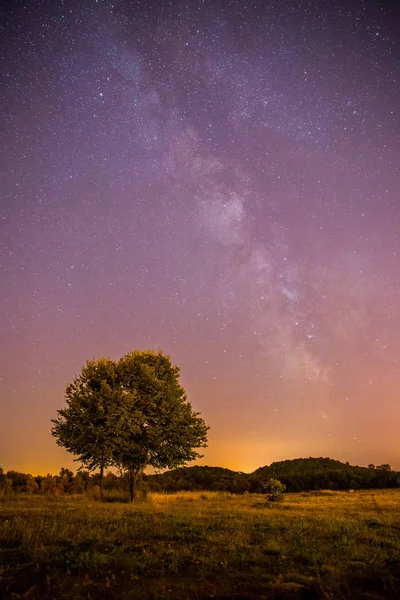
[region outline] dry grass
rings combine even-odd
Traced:
[[[82,497],[47,498],[36,496],[0,497],[0,598],[51,598],[187,599],[224,598],[283,599],[290,598],[379,599],[400,597],[400,490],[389,491],[333,492],[288,495],[282,504],[267,503],[261,495],[236,496],[218,492],[183,492],[175,494],[151,494],[148,499],[134,506],[120,502],[101,502]]]

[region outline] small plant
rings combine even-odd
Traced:
[[[265,482],[263,483],[263,487],[269,501],[276,502],[283,501],[284,497],[284,493],[287,487],[278,480],[279,479],[271,478]]]
[[[367,518],[364,522],[368,528],[372,528],[371,529],[384,527],[383,523],[376,519],[372,518],[368,519]]]

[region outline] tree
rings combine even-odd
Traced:
[[[67,407],[58,411],[58,418],[53,420],[52,434],[57,440],[57,444],[65,448],[70,452],[78,457],[77,459],[90,471],[100,468],[100,491],[101,497],[103,492],[103,477],[105,468],[112,465],[113,428],[112,424],[116,416],[114,412],[119,405],[115,400],[116,390],[116,367],[115,362],[108,358],[102,358],[95,361],[87,361],[81,372],[66,389],[66,397]]]
[[[35,479],[31,474],[27,474],[26,478],[26,482],[25,489],[28,494],[35,493],[39,490],[39,487]]]
[[[135,500],[138,480],[147,466],[158,468],[174,468],[198,457],[197,448],[206,447],[208,427],[198,413],[194,412],[179,381],[179,367],[172,365],[168,356],[150,351],[134,351],[115,362],[109,359],[88,362],[80,374],[66,390],[67,408],[59,411],[52,432],[57,439],[57,443],[78,456],[79,460],[89,469],[100,467],[102,473],[105,466],[114,466],[128,472],[130,500]]]
[[[72,471],[66,468],[62,467],[58,476],[56,479],[57,481],[57,488],[61,491],[65,493],[71,493],[74,488],[74,475]]]
[[[179,367],[173,366],[168,356],[164,356],[161,352],[156,353],[149,351],[142,352],[138,351],[126,355],[119,362],[117,368],[120,388],[122,392],[120,398],[120,414],[119,427],[114,454],[115,464],[128,472],[131,501],[136,497],[137,482],[147,465],[156,468],[175,468],[200,456],[194,449],[206,446],[208,428],[198,413],[194,412],[179,381]]]
[[[57,485],[56,478],[52,476],[54,475],[48,474],[43,478],[41,488],[43,492],[44,492],[46,496],[55,494]]]
[[[4,471],[2,467],[0,467],[0,490],[4,490],[6,486],[6,477],[4,473]]]
[[[6,477],[11,483],[11,491],[19,493],[27,491],[27,480],[28,476],[27,474],[11,470],[6,473]]]

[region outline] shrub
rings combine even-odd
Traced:
[[[287,487],[278,480],[274,478],[269,479],[263,483],[263,487],[269,501],[277,502],[284,500],[284,493]]]

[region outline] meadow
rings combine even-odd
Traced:
[[[282,503],[267,502],[263,495],[234,495],[221,492],[185,492],[173,494],[153,494],[134,505],[124,502],[122,497],[110,494],[102,503],[94,497],[72,496],[5,495],[0,497],[0,597],[6,599],[143,599],[164,600],[203,599],[318,599],[400,599],[400,490],[353,492],[312,492],[286,495]]]

